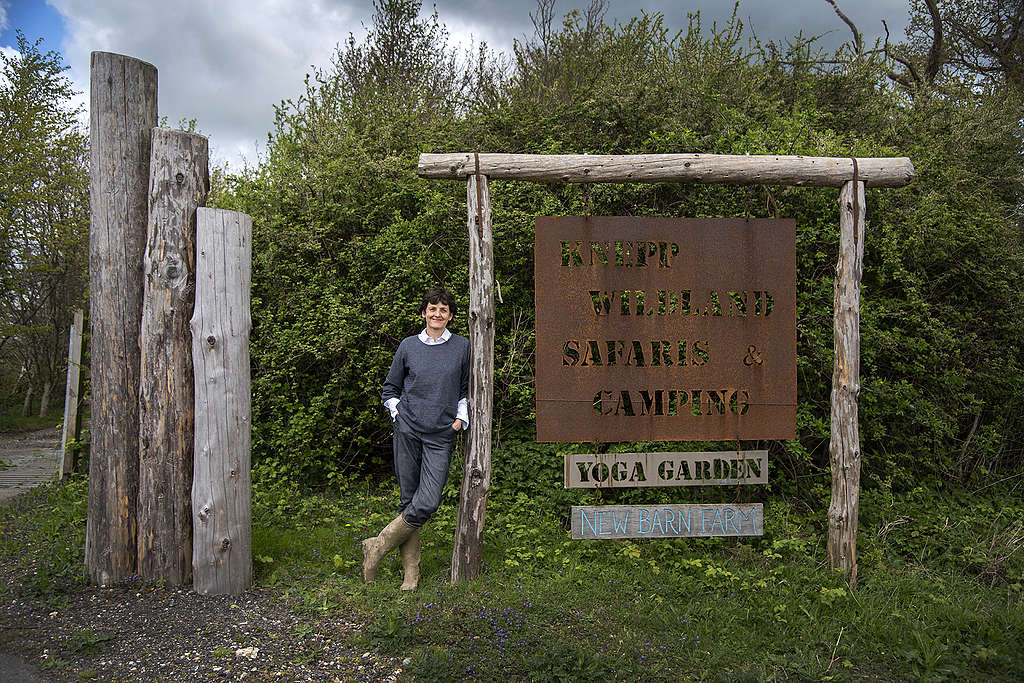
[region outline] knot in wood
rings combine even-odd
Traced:
[[[209,506],[204,506],[199,512],[198,516],[201,522],[205,522],[209,515]]]
[[[182,185],[185,177],[183,173],[179,172],[175,175],[175,179],[178,185]]]
[[[211,347],[215,346],[216,342],[216,337],[213,335],[209,335],[206,340],[208,345]]]
[[[224,538],[221,543],[221,549],[224,551],[228,550],[231,544],[231,542],[229,538]]]

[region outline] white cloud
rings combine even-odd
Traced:
[[[75,86],[88,100],[90,51],[107,51],[130,55],[154,64],[159,70],[159,111],[173,125],[183,118],[196,118],[200,129],[210,137],[214,162],[230,161],[237,168],[243,158],[255,163],[257,149],[273,126],[273,105],[301,93],[304,75],[316,67],[327,67],[335,47],[346,40],[350,32],[360,39],[373,18],[372,0],[181,0],[175,3],[159,3],[148,0],[48,0],[65,18],[65,38],[62,47]],[[510,53],[514,39],[533,33],[529,14],[536,11],[536,0],[435,0],[440,21],[451,33],[450,45],[466,47],[485,40],[492,49]],[[762,39],[782,39],[802,28],[809,34],[831,31],[826,41],[831,45],[849,40],[849,31],[824,0],[789,0],[785,3],[744,0],[738,15],[752,25]],[[629,19],[644,9],[650,14],[663,11],[667,28],[686,28],[686,10],[701,9],[707,27],[717,18],[720,25],[730,14],[733,3],[720,0],[690,0],[683,5],[676,0],[615,0],[609,3],[608,21]],[[841,3],[870,41],[880,30],[880,19],[887,18],[896,38],[906,23],[906,0],[846,0]],[[564,11],[586,5],[588,0],[558,0],[555,24],[560,27]],[[423,14],[430,14],[435,2],[423,0]]]
[[[13,58],[17,58],[21,56],[19,51],[7,46],[0,46],[0,52],[4,57]],[[9,84],[8,78],[0,71],[0,84],[7,85]]]
[[[300,92],[304,75],[315,65],[327,65],[336,44],[346,39],[350,30],[358,27],[358,14],[345,3],[331,0],[309,0],[294,3],[281,0],[182,0],[176,3],[155,3],[132,0],[50,0],[65,18],[66,39],[63,47],[76,88],[88,93],[91,51],[118,52],[150,62],[158,68],[159,112],[173,125],[183,118],[196,118],[200,129],[210,137],[215,162],[228,160],[237,166],[243,155],[254,162],[256,146],[273,126],[273,105]]]
[[[0,0],[0,33],[9,27],[7,13],[8,3]]]

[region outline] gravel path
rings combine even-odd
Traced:
[[[45,681],[77,681],[90,678],[102,680],[180,682],[210,680],[309,681],[395,681],[402,673],[402,661],[350,645],[350,637],[364,626],[359,621],[334,614],[329,617],[297,615],[277,590],[255,589],[234,597],[202,597],[186,589],[143,589],[135,588],[115,589],[85,588],[71,595],[65,604],[57,606],[16,599],[0,606],[0,623],[5,632],[0,639],[0,650],[21,655],[21,663]]]
[[[40,573],[27,576],[10,562],[0,563],[0,683],[39,683],[87,680],[177,682],[208,681],[393,681],[402,676],[403,661],[355,646],[352,636],[364,628],[361,616],[340,612],[304,614],[297,611],[286,589],[255,588],[239,596],[202,597],[188,589],[144,586],[136,582],[116,588],[60,587],[48,598],[27,587]],[[0,461],[28,457],[30,466],[37,466],[46,459],[35,454],[53,447],[55,430],[50,428],[25,432],[0,434]],[[46,515],[45,502],[41,496],[21,495],[0,499],[0,506],[23,506],[30,516],[34,508]],[[18,529],[2,529],[3,534],[17,535]],[[19,486],[13,493],[22,494],[28,489]]]

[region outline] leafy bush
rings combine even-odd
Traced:
[[[1022,274],[1019,207],[1024,179],[1019,93],[960,86],[952,80],[911,92],[892,87],[882,57],[855,57],[841,50],[832,66],[815,58],[812,44],[746,46],[738,19],[708,33],[696,17],[687,30],[673,34],[656,14],[612,26],[577,13],[518,45],[508,69],[485,50],[460,67],[436,18],[420,19],[418,0],[382,0],[367,39],[341,47],[332,65],[309,76],[303,96],[280,105],[264,162],[242,174],[219,179],[215,201],[254,216],[253,328],[254,460],[265,476],[317,486],[339,482],[342,473],[386,471],[389,425],[379,399],[380,384],[400,339],[420,329],[414,306],[422,290],[437,283],[453,289],[463,304],[452,328],[465,334],[467,271],[463,183],[420,180],[414,173],[420,152],[477,150],[518,152],[798,154],[824,156],[910,156],[918,172],[914,184],[902,189],[869,190],[861,323],[862,377],[860,404],[864,481],[870,486],[911,490],[921,479],[971,481],[1017,470],[1022,463],[1020,404],[1024,401]],[[832,364],[832,295],[839,217],[833,190],[815,188],[668,184],[576,186],[494,182],[492,188],[496,274],[502,293],[495,320],[495,423],[508,454],[527,458],[529,477],[498,462],[504,486],[524,487],[562,504],[568,496],[551,488],[557,465],[539,464],[555,451],[533,446],[533,348],[532,217],[538,214],[794,217],[798,225],[798,439],[769,445],[776,485],[818,502],[826,468]]]

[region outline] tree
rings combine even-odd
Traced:
[[[352,98],[370,105],[388,103],[399,106],[416,108],[447,105],[459,92],[465,77],[456,67],[454,53],[446,48],[448,32],[438,21],[436,9],[427,21],[418,19],[422,3],[418,0],[375,0],[373,21],[365,41],[357,43],[351,33],[344,50],[337,51],[335,59],[335,74],[341,77]]]
[[[0,297],[0,360],[3,374],[22,378],[27,408],[35,391],[41,394],[40,415],[46,414],[52,389],[59,385],[66,349],[66,338],[74,308],[83,307],[87,280],[87,236],[89,217],[88,195],[87,140],[78,123],[79,109],[70,104],[75,93],[58,52],[40,52],[41,39],[31,44],[19,30],[17,34],[17,55],[1,55],[0,102]]]
[[[890,55],[904,67],[902,73],[892,72],[892,79],[906,86],[925,83],[932,84],[943,74],[961,79],[971,85],[1007,86],[1024,93],[1024,0],[912,0],[910,4],[910,21],[907,31],[909,42],[891,48]]]

